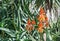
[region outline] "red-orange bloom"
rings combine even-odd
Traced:
[[[33,25],[36,24],[35,20],[31,20],[33,21],[31,22]]]
[[[33,20],[31,24],[31,20],[29,18],[27,22],[26,29],[27,31],[31,32],[34,28],[32,24],[35,24]]]
[[[43,28],[43,23],[39,23],[38,26],[39,28]]]
[[[27,24],[30,25],[31,24],[31,20],[29,19],[28,18]]]
[[[30,24],[31,25],[26,25],[26,30],[30,32],[35,28]]]
[[[43,8],[41,6],[40,10],[40,14],[45,14],[45,12]]]
[[[45,15],[41,14],[41,16],[40,14],[38,18],[39,22],[45,21]]]

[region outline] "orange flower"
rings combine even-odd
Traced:
[[[42,28],[38,28],[38,32],[43,33],[43,29]]]
[[[31,22],[33,25],[36,24],[35,20],[31,20],[33,21]]]
[[[26,25],[26,30],[30,32],[35,28],[31,25]]]
[[[27,24],[30,25],[31,24],[31,20],[29,19],[28,18]]]
[[[30,32],[34,29],[33,24],[36,24],[34,20],[32,20],[32,23],[30,19],[28,19],[26,27],[26,30]]]
[[[45,16],[43,15],[39,15],[38,19],[39,21],[40,22],[45,21]]]
[[[38,26],[39,28],[43,28],[43,23],[39,23]]]
[[[29,31],[29,27],[30,26],[26,25],[26,30]]]
[[[45,20],[45,16],[44,15],[40,15],[40,16],[42,19],[43,22]]]
[[[35,29],[34,28],[32,25],[29,30],[30,32]]]
[[[45,14],[45,12],[43,8],[41,6],[40,10],[40,14]]]

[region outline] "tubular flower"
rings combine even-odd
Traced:
[[[42,28],[38,28],[38,32],[43,33],[43,29]]]
[[[26,25],[26,30],[30,32],[35,28],[31,25]]]
[[[43,28],[43,23],[39,23],[38,26],[39,28]]]
[[[38,18],[39,22],[44,21],[45,21],[45,16],[41,14],[41,16],[40,14]]]
[[[44,22],[45,20],[45,12],[43,8],[41,6],[38,18],[39,23],[40,22]]]
[[[43,8],[41,6],[39,14],[40,13],[41,14],[45,14],[45,12]]]
[[[31,22],[34,26],[36,24],[35,20],[32,20]]]
[[[31,20],[29,19],[28,18],[27,24],[30,25],[31,24]]]
[[[43,33],[43,23],[41,21],[38,25],[38,32]]]

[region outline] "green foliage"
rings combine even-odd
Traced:
[[[30,33],[29,33],[25,30],[27,19],[30,18],[31,20],[34,19],[36,21],[36,24],[37,24],[37,22],[38,21],[36,17],[38,12],[40,12],[38,11],[39,6],[43,6],[44,7],[45,4],[44,3],[46,0],[36,0],[36,1],[35,0],[0,0],[0,41],[22,41],[23,40],[23,41],[40,41],[40,38],[41,37],[40,34],[38,33],[38,31],[35,30]],[[50,41],[50,38],[52,38],[53,41],[59,41],[60,37],[59,35],[60,35],[60,28],[59,28],[60,27],[60,21],[58,20],[58,22],[56,24],[54,23],[53,26],[51,26],[51,29],[47,29],[50,30],[50,32],[46,32],[47,33],[47,37],[49,37],[47,39],[49,39],[49,40],[46,41]],[[35,1],[34,5],[35,5],[34,7],[34,13],[32,14],[32,12],[30,11],[29,6],[32,3],[32,1]],[[60,2],[59,0],[56,0],[56,2],[60,6],[60,4],[59,4]],[[37,28],[37,25],[34,26],[35,28]],[[38,7],[36,8],[36,7]],[[54,27],[52,28],[52,27]],[[58,29],[58,31],[57,30]],[[56,33],[56,32],[58,32]],[[35,4],[36,4],[36,5]],[[32,9],[33,10],[33,9]],[[36,9],[36,10],[35,10]],[[58,33],[58,34],[57,34]]]

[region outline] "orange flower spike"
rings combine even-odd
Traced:
[[[43,8],[41,6],[40,10],[40,14],[45,14],[45,12]]]
[[[28,18],[27,24],[30,25],[31,24],[31,20],[29,19]]]
[[[38,26],[39,28],[43,28],[43,23],[39,23]]]
[[[31,24],[32,23],[34,26],[36,24],[35,20],[32,20]]]

